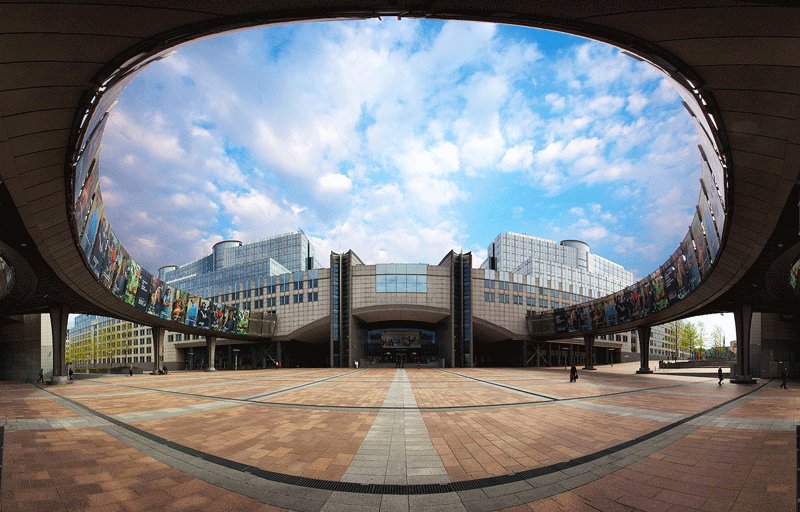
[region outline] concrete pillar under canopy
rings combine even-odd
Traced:
[[[651,326],[642,326],[637,329],[637,336],[639,340],[640,348],[640,369],[635,373],[640,374],[650,374],[652,371],[649,366],[649,356],[651,333]]]
[[[69,311],[66,305],[60,304],[50,306],[49,311],[51,324],[52,342],[53,372],[50,384],[62,384],[68,382],[68,378],[66,362],[66,343],[67,327]]]
[[[584,335],[584,343],[586,355],[586,360],[585,365],[582,369],[589,370],[595,370],[594,363],[594,343],[595,337],[592,335]]]
[[[152,373],[156,375],[161,368],[161,356],[165,332],[165,328],[153,326],[151,329],[151,333],[153,348],[153,368]]]
[[[734,311],[734,316],[737,339],[736,341],[737,345],[736,362],[734,374],[729,382],[741,384],[751,384],[756,382],[750,372],[750,339],[752,315],[752,305],[748,303],[741,303]]]
[[[215,366],[215,352],[217,340],[217,336],[206,336],[206,341],[208,356],[207,354],[208,362],[208,366],[205,371],[216,371]]]

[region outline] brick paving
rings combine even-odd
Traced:
[[[502,475],[561,462],[601,450],[661,427],[662,423],[584,411],[560,404],[544,404],[540,406],[503,409],[423,413],[432,440],[439,453],[452,480],[456,481]],[[586,426],[591,423],[591,433],[587,433]]]
[[[226,490],[185,474],[162,463],[115,439],[97,428],[41,431],[9,431],[5,436],[2,478],[2,511],[9,512],[67,510],[127,511],[146,510],[162,510],[255,511],[274,511],[283,510]]]
[[[471,380],[466,379],[454,373],[437,371],[432,369],[410,369],[406,371],[415,393],[418,407],[427,407],[477,406],[541,401],[546,399],[517,391],[496,387],[486,386]]]
[[[288,404],[323,405],[365,407],[377,407],[381,406],[392,384],[393,372],[361,371],[323,382],[314,386],[283,393],[278,397],[270,396],[265,398],[261,401],[265,401]]]
[[[147,431],[198,450],[268,470],[322,479],[339,480],[349,465],[376,416],[374,412],[348,412],[267,407],[247,405],[216,410],[208,413],[200,412],[167,419],[142,422],[133,424]]]
[[[42,389],[23,383],[0,383],[0,425],[5,426],[1,495],[1,510],[278,510],[442,510],[720,510],[729,511],[792,510],[795,498],[795,425],[800,423],[800,391],[795,381],[784,391],[774,381],[761,388],[716,383],[715,379],[658,374],[633,376],[634,365],[619,365],[581,374],[578,384],[568,384],[564,369],[460,369],[450,372],[427,369],[297,369],[207,373],[179,372],[165,376],[112,376]],[[238,463],[278,473],[333,482],[422,483],[473,481],[477,478],[518,474],[509,480],[487,482],[465,490],[405,495],[366,492],[283,483],[239,469]],[[627,448],[600,452],[644,435]],[[177,444],[173,445],[140,435],[146,432]],[[119,424],[112,424],[91,411],[106,414]],[[544,473],[520,473],[550,466]],[[203,453],[223,459],[200,459]]]

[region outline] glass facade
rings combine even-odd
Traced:
[[[580,297],[597,298],[620,290],[633,283],[633,274],[620,265],[591,253],[588,244],[574,240],[566,240],[560,243],[545,239],[523,234],[507,232],[499,234],[487,249],[487,258],[480,267],[487,270],[497,270],[501,281],[510,281],[502,276],[505,272],[533,277],[535,286],[548,289],[557,297],[561,292]]]
[[[435,363],[439,357],[439,351],[434,331],[422,329],[381,329],[368,331],[367,341],[364,351],[364,361],[368,363],[390,363],[401,364],[410,363]]]
[[[381,293],[427,293],[427,265],[423,264],[376,264],[376,292]]]
[[[224,241],[215,245],[212,254],[193,262],[177,267],[163,267],[159,272],[159,278],[171,285],[177,286],[190,294],[202,297],[217,297],[220,301],[237,300],[252,290],[277,285],[276,276],[281,276],[281,290],[291,282],[303,281],[303,272],[310,264],[314,270],[320,266],[314,257],[314,247],[304,233],[289,233],[246,244],[236,241]]]

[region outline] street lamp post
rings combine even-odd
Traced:
[[[613,367],[613,362],[614,357],[613,352],[614,349],[613,348],[609,348],[608,351],[609,351],[610,363],[611,367]]]

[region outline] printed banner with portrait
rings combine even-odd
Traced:
[[[200,300],[200,303],[197,315],[197,327],[206,329],[210,328],[211,324],[211,312],[210,301],[204,298]]]
[[[721,236],[724,228],[726,215],[724,209],[721,193],[722,188],[713,175],[707,163],[703,162],[701,179],[707,195],[709,203],[715,218],[719,236]]]
[[[151,276],[150,283],[150,294],[147,309],[148,314],[158,317],[160,317],[163,304],[164,283],[156,276]]]
[[[708,200],[705,194],[701,192],[698,207],[702,218],[704,230],[708,241],[711,260],[714,261],[718,252],[720,247],[720,243],[716,228]]]
[[[189,296],[187,304],[187,311],[185,320],[185,324],[192,327],[196,326],[197,322],[197,314],[198,314],[200,298],[193,296]]]
[[[159,316],[161,319],[168,320],[172,320],[172,307],[175,290],[171,285],[164,284],[162,295],[162,305],[161,310]]]
[[[237,309],[237,315],[236,334],[247,334],[249,325],[249,311],[244,309]]]
[[[126,274],[126,284],[123,299],[127,304],[134,305],[139,288],[139,283],[141,276],[141,267],[131,258],[129,258],[127,263]]]
[[[706,276],[711,267],[711,261],[705,236],[703,232],[702,224],[700,218],[699,213],[695,212],[692,222],[690,230],[695,247],[697,258],[698,266],[702,279]]]
[[[184,324],[186,318],[188,297],[188,293],[176,288],[173,292],[174,294],[172,304],[171,320]]]
[[[88,263],[91,254],[101,217],[102,217],[104,213],[100,194],[99,191],[95,195],[95,197],[88,215],[84,230],[81,237],[81,247],[85,258]]]
[[[236,306],[231,305],[226,307],[225,316],[223,327],[223,331],[231,333],[235,333],[236,328],[237,310]]]
[[[686,264],[687,280],[685,288],[685,293],[688,294],[699,286],[701,278],[691,234],[688,231],[680,245],[679,249]]]
[[[153,275],[150,272],[143,268],[141,268],[138,288],[134,305],[138,310],[147,311],[150,299],[150,287]]]
[[[94,243],[87,262],[95,277],[100,280],[103,267],[109,249],[112,232],[105,213],[101,214]]]

